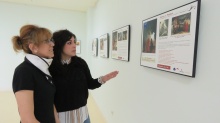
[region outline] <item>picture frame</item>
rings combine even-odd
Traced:
[[[92,54],[93,56],[97,56],[98,54],[98,38],[96,38],[92,40]]]
[[[112,31],[112,40],[111,57],[113,59],[125,61],[129,61],[130,49],[130,25],[126,25],[126,26],[120,28]]]
[[[176,8],[163,13],[152,17],[142,21],[142,31],[141,50],[140,65],[142,66],[160,70],[182,75],[190,77],[195,77],[196,67],[197,45],[198,45],[199,23],[201,1],[197,0],[192,2],[191,2]]]
[[[99,46],[99,56],[105,58],[109,58],[109,34],[107,33],[99,37],[99,44],[98,42]]]
[[[76,42],[76,54],[80,54],[81,52],[81,42],[82,41],[78,40]]]

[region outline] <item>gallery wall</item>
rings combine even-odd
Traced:
[[[120,71],[117,77],[109,81],[99,89],[93,90],[91,92],[95,100],[108,123],[212,123],[216,123],[220,122],[219,114],[220,114],[220,93],[219,84],[220,78],[218,74],[218,63],[220,63],[220,57],[218,57],[219,42],[218,38],[219,26],[217,22],[220,18],[215,14],[220,10],[218,6],[220,2],[216,0],[202,0],[201,7],[200,25],[198,42],[196,74],[194,78],[189,77],[140,66],[141,44],[142,22],[143,20],[193,1],[189,0],[169,0],[165,1],[157,0],[152,1],[148,0],[100,0],[95,7],[90,9],[87,13],[87,40],[91,42],[87,44],[87,59],[92,73],[95,78],[114,70]],[[111,36],[112,31],[126,25],[131,25],[131,30],[130,61],[128,62],[112,59],[110,54],[110,58],[94,57],[91,52],[92,40],[106,33],[110,33],[110,45],[111,43]]]

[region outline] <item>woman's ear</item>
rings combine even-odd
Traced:
[[[35,44],[31,43],[29,45],[29,49],[31,50],[33,54],[37,54],[38,50],[38,48]]]

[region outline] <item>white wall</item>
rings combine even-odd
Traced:
[[[0,2],[0,57],[1,55],[0,62],[0,119],[0,123],[12,123],[19,122],[19,116],[16,101],[14,95],[12,91],[12,80],[13,74],[15,67],[23,61],[24,57],[23,53],[16,54],[13,50],[11,40],[12,36],[19,35],[20,27],[26,24],[35,24],[49,29],[53,32],[60,29],[67,29],[71,31],[76,34],[77,38],[80,39],[82,44],[81,49],[81,54],[78,55],[85,58],[86,54],[86,13],[72,11],[56,9],[42,7],[30,6],[19,4],[13,4],[4,2]],[[94,108],[95,104],[90,102],[90,106]]]
[[[110,58],[106,59],[98,57],[94,57],[88,53],[87,57],[93,76],[97,77],[105,74],[113,70],[120,70],[118,77],[110,81],[105,85],[99,89],[91,91],[94,98],[105,118],[108,123],[220,123],[220,89],[219,62],[220,64],[219,49],[219,32],[220,26],[217,22],[220,18],[217,14],[220,10],[219,6],[220,2],[217,0],[202,0],[201,7],[200,25],[198,46],[196,78],[192,78],[171,73],[148,68],[140,66],[141,41],[142,21],[143,20],[169,10],[185,4],[191,2],[191,0],[167,0],[165,1],[157,0],[100,0],[95,7],[90,9],[87,14],[87,40],[91,43],[87,43],[87,52],[91,52],[91,44],[92,38],[97,38],[103,34],[107,33],[111,34],[112,31],[120,27],[127,25],[131,25],[131,36],[130,61],[126,62],[115,60]]]
[[[80,12],[76,12],[72,11],[55,9],[42,7],[30,6],[19,4],[13,4],[4,2],[0,2],[0,19],[1,17],[0,24],[0,54],[1,58],[0,67],[0,76],[1,74],[0,81],[0,91],[5,90],[11,90],[11,84],[14,70],[16,66],[22,62],[24,58],[24,54],[23,53],[17,54],[13,51],[11,40],[12,36],[17,35],[19,35],[20,27],[26,24],[35,24],[49,29],[53,32],[60,29],[67,29],[73,32],[81,42],[82,46],[81,47],[81,54],[78,55],[85,58],[86,51],[85,53],[86,45],[86,13]]]

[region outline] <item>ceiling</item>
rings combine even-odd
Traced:
[[[30,5],[46,7],[62,9],[71,10],[77,11],[86,12],[88,8],[95,6],[98,0],[0,0],[0,1],[13,3],[17,3],[26,5]]]

